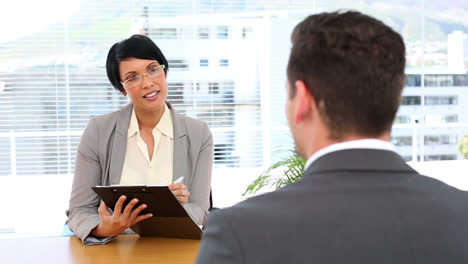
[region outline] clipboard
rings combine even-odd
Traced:
[[[130,228],[141,236],[153,236],[174,238],[201,239],[202,231],[198,225],[196,225],[176,198],[167,186],[150,186],[142,185],[140,186],[97,186],[92,188],[108,206],[113,209],[120,196],[124,194],[127,198],[123,208],[134,198],[138,198],[139,202],[135,208],[144,203],[148,206],[140,214],[152,213],[154,217],[141,221]]]

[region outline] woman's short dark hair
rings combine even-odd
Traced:
[[[119,64],[120,62],[129,58],[133,58],[153,60],[157,60],[161,65],[165,65],[165,73],[166,75],[169,68],[168,62],[163,54],[156,44],[148,37],[143,35],[134,35],[129,38],[116,43],[112,46],[108,53],[106,64],[106,68],[108,79],[117,91],[125,92],[120,79]]]
[[[378,136],[385,132],[390,131],[395,115],[400,103],[401,93],[404,86],[405,52],[404,43],[400,35],[377,19],[354,11],[343,12],[323,13],[309,16],[296,26],[292,34],[292,46],[287,71],[288,78],[290,85],[290,96],[295,96],[295,81],[300,80],[304,81],[314,98],[321,116],[330,132],[330,137],[334,139],[341,139],[344,135],[355,134],[365,136]]]

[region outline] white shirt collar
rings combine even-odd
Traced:
[[[307,161],[304,168],[304,171],[315,161],[326,154],[337,151],[348,149],[373,149],[386,150],[396,152],[396,149],[394,145],[387,141],[376,139],[367,138],[369,139],[366,139],[355,140],[337,143],[330,145],[314,153]]]
[[[163,134],[164,134],[170,138],[173,139],[173,124],[171,112],[171,111],[166,104],[165,107],[165,111],[159,122],[156,126],[156,130],[157,129]]]

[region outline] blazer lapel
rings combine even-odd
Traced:
[[[109,160],[109,184],[112,185],[119,184],[122,172],[125,156],[127,143],[128,127],[130,122],[131,114],[133,109],[133,105],[129,104],[121,110],[120,114],[117,119],[116,124],[116,130],[113,138],[112,143]]]
[[[174,140],[173,155],[173,181],[182,176],[185,177],[184,181],[187,180],[188,175],[186,175],[187,171],[187,164],[188,160],[187,151],[188,147],[187,136],[187,131],[181,115],[177,113],[170,103],[166,103],[171,111],[172,115],[173,125]]]

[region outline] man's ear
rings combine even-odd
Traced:
[[[303,81],[297,80],[295,83],[296,96],[296,100],[294,119],[296,124],[303,123],[307,119],[311,118],[316,110],[315,99],[307,86]]]

